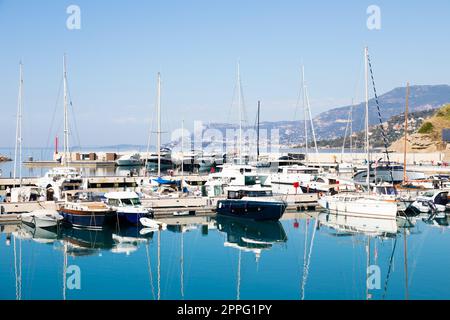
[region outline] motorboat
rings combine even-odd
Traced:
[[[141,165],[140,153],[135,153],[133,154],[127,154],[122,156],[118,159],[116,161],[117,166],[137,166]]]
[[[56,201],[63,200],[63,194],[65,191],[76,190],[80,190],[82,186],[83,182],[82,176],[78,170],[74,168],[68,167],[56,167],[46,172],[46,173],[43,177],[38,179],[38,186],[46,191],[46,197],[47,201],[58,200]]]
[[[229,164],[225,164],[217,167],[220,171],[209,174],[207,181],[205,184],[205,188],[207,195],[211,197],[224,195],[226,187],[240,186],[242,187],[258,185],[258,184],[265,185],[268,183],[268,175],[259,173],[255,167],[249,165]]]
[[[319,174],[319,169],[315,168],[311,168],[306,166],[296,165],[290,166],[283,166],[279,167],[278,172],[270,175],[269,182],[272,187],[274,193],[279,194],[299,194],[304,193],[304,191],[300,184],[304,184],[306,185],[311,182],[312,179]]]
[[[274,199],[271,188],[269,188],[258,186],[251,186],[247,187],[231,187],[227,188],[227,199],[217,201],[216,214],[221,215],[249,219],[261,221],[265,220],[276,221],[280,219],[287,207],[287,203],[282,200]]]
[[[437,214],[444,216],[446,210],[450,209],[449,198],[448,200],[449,191],[441,190],[432,190],[426,192],[422,195],[417,197],[415,201],[412,203],[411,208],[413,210],[420,214],[420,213]]]
[[[120,223],[121,222],[135,225],[139,224],[140,218],[153,218],[153,211],[143,206],[137,193],[126,191],[121,192],[110,192],[105,194],[106,202],[109,206],[115,210]]]
[[[103,202],[98,201],[94,202],[90,201],[83,201],[79,199],[77,200],[67,201],[61,205],[59,211],[64,216],[64,223],[68,224],[76,228],[98,229],[102,229],[114,219],[112,219],[115,215],[115,210]]]
[[[172,169],[173,169],[173,163],[172,159],[171,150],[167,148],[161,148],[160,151],[160,165],[161,171],[166,171]],[[153,153],[145,160],[146,164],[146,169],[150,172],[157,172],[158,170],[158,155],[157,153]]]
[[[48,210],[42,209],[40,210],[36,210],[28,213],[24,213],[20,215],[22,223],[24,223],[33,227],[40,228],[53,228],[57,226],[63,220],[63,216],[55,210]]]

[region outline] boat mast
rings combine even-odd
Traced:
[[[23,65],[20,61],[19,68],[19,91],[18,95],[17,116],[16,133],[15,154],[14,159],[13,178],[14,182],[13,183],[15,188],[16,182],[16,175],[17,167],[19,168],[19,172],[20,188],[22,185],[22,125],[23,91]]]
[[[407,183],[407,173],[406,169],[407,165],[407,138],[408,122],[408,118],[409,98],[409,90],[410,92],[409,82],[407,83],[406,94],[406,99],[405,114],[405,118],[404,147],[404,159],[403,178],[403,183]]]
[[[367,163],[367,175],[366,180],[368,192],[370,195],[370,155],[369,134],[369,98],[368,87],[369,83],[368,74],[368,49],[366,46],[364,55],[365,63],[365,109],[366,117],[365,121],[366,137],[366,141]]]
[[[318,149],[316,137],[315,132],[314,125],[311,112],[309,95],[308,92],[307,86],[305,86],[306,102],[307,107],[308,111],[311,128],[312,132],[313,140],[315,148],[316,156],[316,161],[320,160],[319,159],[318,153],[319,155]]]
[[[183,190],[184,172],[184,120],[182,120],[182,128],[181,145],[181,174],[182,172],[181,186],[182,192]]]
[[[157,95],[157,145],[158,165],[158,177],[162,176],[161,175],[161,76],[160,72],[158,72],[158,76]]]
[[[242,109],[241,92],[241,88],[240,69],[240,64],[238,61],[237,68],[237,80],[238,98],[238,102],[239,122],[239,164],[242,164]]]
[[[63,60],[63,72],[64,94],[64,153],[63,164],[67,166],[68,166],[69,158],[69,134],[68,113],[68,99],[67,78],[66,59],[66,55],[64,53]]]
[[[260,139],[260,101],[258,101],[257,121],[257,162],[259,161],[260,151],[260,145],[259,147]]]
[[[305,77],[304,66],[302,66],[302,83],[303,99],[304,119],[304,126],[305,146],[305,157],[306,163],[308,160],[308,136],[307,119],[306,100],[306,90]]]

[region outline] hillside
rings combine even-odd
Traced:
[[[442,142],[442,130],[445,129],[450,128],[450,104],[446,104],[439,109],[429,118],[424,121],[420,127],[412,134],[407,137],[407,152],[428,152],[441,151],[446,148],[446,144]],[[404,139],[400,138],[391,145],[390,149],[399,152],[404,152]]]
[[[392,145],[391,144],[404,136],[405,123],[404,113],[399,115],[394,116],[382,124],[386,134],[388,145]],[[434,114],[436,110],[429,110],[414,112],[408,114],[408,134],[411,134],[417,131],[421,127],[425,120]],[[370,143],[372,148],[384,148],[384,141],[381,129],[378,125],[370,126]],[[327,140],[322,140],[318,141],[318,146],[326,148],[342,148],[343,142],[343,137]],[[352,134],[352,140],[353,148],[358,149],[364,148],[365,144],[365,131],[360,131]],[[346,142],[346,148],[350,148],[350,140],[347,135]]]

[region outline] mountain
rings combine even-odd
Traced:
[[[409,108],[410,112],[420,111],[434,109],[450,102],[450,86],[446,85],[420,85],[410,87]],[[349,114],[350,106],[335,108],[321,114],[314,119],[317,136],[321,139],[333,139],[344,135]],[[392,90],[380,96],[379,101],[381,112],[382,122],[386,121],[396,115],[403,114],[405,107],[406,87],[400,87]],[[365,103],[361,103],[353,107],[353,132],[364,130],[365,107]],[[369,124],[373,125],[379,123],[378,114],[375,99],[369,100]]]
[[[410,92],[409,107],[410,113],[433,110],[445,104],[450,102],[450,85],[417,85],[410,87]],[[332,109],[320,114],[313,120],[315,129],[316,137],[318,141],[322,140],[331,141],[344,136],[349,114],[350,106],[345,106]],[[304,120],[292,121],[262,122],[260,125],[261,130],[279,129],[280,143],[286,146],[298,145],[304,143]],[[382,122],[385,122],[395,116],[403,115],[405,107],[406,87],[400,88],[396,88],[380,96],[379,99]],[[352,120],[353,132],[361,131],[364,129],[365,103],[361,103],[353,107]],[[375,101],[372,98],[369,102],[370,124],[375,125],[379,124],[378,114]],[[227,129],[237,129],[237,125],[218,123],[211,123],[206,128],[215,129],[221,131],[224,135]],[[309,137],[311,142],[311,130],[309,130]],[[251,128],[255,128],[252,124]]]

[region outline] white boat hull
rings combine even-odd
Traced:
[[[320,199],[318,202],[321,207],[330,211],[331,212],[339,214],[339,213],[352,216],[371,218],[396,219],[398,209],[396,202],[391,202],[355,196],[327,196]]]
[[[60,221],[64,218],[55,211],[47,210],[37,210],[29,213],[25,213],[21,215],[21,221],[26,224],[30,225],[37,228],[49,228],[56,227]]]

